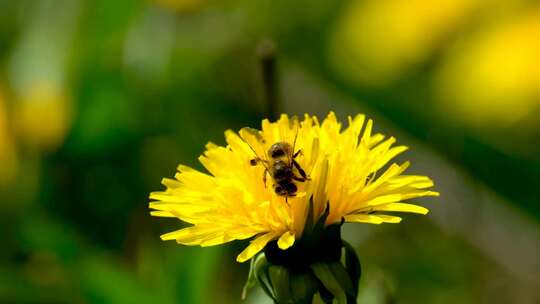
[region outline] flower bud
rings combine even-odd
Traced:
[[[361,272],[360,262],[352,246],[340,239],[341,224],[325,226],[325,221],[328,215],[328,207],[316,223],[307,225],[303,237],[294,246],[282,251],[274,242],[269,244],[265,250],[252,260],[250,274],[246,283],[242,297],[245,298],[247,290],[258,283],[269,297],[279,304],[311,303],[316,293],[325,303],[330,303],[335,299],[340,303],[356,303]],[[313,204],[311,199],[310,207],[312,211]],[[310,210],[308,216],[312,216]]]

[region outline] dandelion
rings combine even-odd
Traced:
[[[275,123],[263,119],[261,131],[245,128],[236,133],[229,130],[225,132],[227,147],[208,142],[205,152],[198,158],[208,174],[180,164],[175,179],[164,178],[163,184],[168,188],[164,191],[150,193],[152,216],[175,217],[191,226],[160,236],[164,240],[172,240],[185,245],[213,246],[236,240],[252,239],[250,243],[237,257],[238,262],[248,261],[264,250],[265,263],[283,266],[285,270],[304,269],[296,272],[306,276],[306,269],[317,278],[334,297],[338,297],[325,274],[328,269],[312,267],[320,262],[336,262],[341,258],[343,245],[340,235],[340,227],[343,222],[375,224],[388,223],[398,223],[402,220],[393,212],[428,213],[426,208],[404,202],[418,197],[437,196],[437,192],[427,190],[433,186],[432,180],[425,176],[403,174],[410,162],[390,163],[394,157],[406,150],[406,146],[394,146],[396,139],[372,132],[373,122],[362,115],[348,118],[348,126],[343,130],[334,113],[330,113],[321,124],[315,116],[305,115],[303,121],[283,115]],[[283,195],[278,192],[275,178],[271,171],[268,150],[274,143],[290,143],[297,165],[292,170],[296,177],[300,177],[300,170],[305,171],[306,179],[298,178],[294,183],[296,189],[292,195]],[[269,293],[277,303],[275,290]],[[336,274],[342,270],[331,269],[330,273]],[[350,254],[353,249],[345,248]]]

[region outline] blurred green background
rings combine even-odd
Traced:
[[[362,112],[374,118],[377,131],[393,135],[412,149],[402,157],[414,161],[410,172],[432,176],[442,197],[419,201],[432,210],[428,217],[408,216],[400,225],[346,225],[344,236],[356,247],[364,267],[359,303],[540,303],[540,27],[540,6],[537,1],[487,0],[354,0],[343,1],[197,0],[93,0],[0,0],[0,285],[0,303],[238,303],[249,265],[234,262],[245,242],[210,248],[187,247],[160,241],[159,235],[183,226],[175,219],[150,218],[147,206],[149,192],[162,189],[160,178],[172,176],[179,162],[201,169],[196,160],[208,140],[223,144],[223,130],[258,125],[266,115],[257,50],[262,41],[272,40],[277,47],[278,93],[281,111],[291,114],[311,113],[323,116],[332,109],[342,118]],[[269,303],[259,291],[253,291],[245,303]]]

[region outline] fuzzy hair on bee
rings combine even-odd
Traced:
[[[286,198],[296,196],[298,188],[295,182],[304,182],[310,179],[295,158],[302,154],[302,150],[294,151],[296,140],[296,135],[292,145],[285,141],[280,141],[273,144],[267,149],[267,158],[263,158],[257,155],[254,149],[248,144],[256,157],[250,160],[250,166],[264,165],[265,169],[263,173],[263,182],[265,186],[267,183],[267,175],[271,176],[273,183],[273,189],[276,194]],[[258,135],[258,130],[250,129],[250,132],[257,132]]]

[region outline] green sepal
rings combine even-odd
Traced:
[[[309,202],[308,207],[307,205],[308,210],[307,212],[306,221],[304,225],[304,231],[309,232],[313,230],[314,222],[314,212],[313,208],[314,208],[313,196],[311,196]]]
[[[286,267],[276,265],[272,265],[268,268],[268,272],[272,286],[276,301],[280,304],[294,304],[290,289],[289,272]]]
[[[323,286],[322,285],[319,289],[319,293],[318,294],[323,303],[328,304],[332,304],[333,302],[334,296]]]
[[[307,208],[308,208],[306,217],[306,221],[304,227],[305,234],[319,234],[323,232],[325,227],[326,220],[329,214],[329,203],[327,203],[324,211],[315,222],[314,215],[314,207],[313,196],[311,196]]]
[[[302,238],[297,241],[294,246],[286,250],[279,249],[276,241],[269,243],[266,247],[264,253],[259,254],[252,262],[249,277],[244,288],[243,297],[244,299],[248,289],[253,287],[257,281],[265,293],[277,304],[311,304],[315,295],[318,294],[324,303],[331,303],[335,300],[340,304],[351,304],[356,302],[361,274],[361,268],[360,261],[353,247],[341,239],[341,228],[343,221],[327,226],[326,221],[329,214],[329,204],[327,204],[323,213],[315,220],[314,215],[313,197],[311,197],[308,205],[306,221]]]
[[[272,286],[268,272],[270,266],[263,252],[257,256],[253,265],[255,278],[267,296],[273,299],[274,302],[277,302],[276,298],[273,292]]]
[[[328,264],[324,263],[315,263],[311,265],[312,271],[322,284],[334,297],[338,302],[338,304],[347,304],[347,296],[344,289],[334,275]]]
[[[329,263],[328,265],[332,273],[342,288],[346,292],[347,303],[356,303],[357,294],[353,285],[353,283],[348,273],[343,265],[339,262]]]
[[[344,256],[343,254],[345,268],[347,271],[352,282],[355,294],[358,295],[359,284],[361,277],[361,264],[357,254],[352,246],[348,242],[344,241],[343,242]]]
[[[325,227],[326,219],[328,218],[329,214],[329,209],[330,207],[328,202],[324,211],[321,215],[317,221],[314,225],[313,230],[313,234],[320,234],[324,231]]]
[[[250,260],[250,268],[248,276],[248,278],[246,281],[242,290],[241,299],[244,300],[248,297],[247,296],[248,291],[257,285],[257,280],[255,272],[255,267],[256,261],[262,258],[264,258],[264,254],[260,254]]]
[[[316,278],[309,272],[307,273],[290,273],[290,287],[293,299],[295,304],[311,304],[313,300],[314,295],[317,291],[318,287],[318,283]]]

